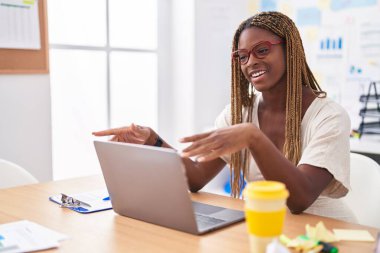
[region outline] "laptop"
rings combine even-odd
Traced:
[[[244,220],[244,212],[196,202],[192,202],[189,193],[185,169],[180,156],[172,149],[125,143],[104,141],[94,141],[95,147],[114,211],[121,215],[162,226],[193,234],[202,234]]]

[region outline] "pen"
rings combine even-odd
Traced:
[[[108,196],[104,198],[103,197],[103,201],[109,201],[110,199],[110,197]]]

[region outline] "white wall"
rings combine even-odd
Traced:
[[[172,25],[172,11],[171,0],[160,0],[158,4],[158,51],[157,49],[158,57],[157,56],[158,64],[158,72],[157,70],[159,90],[157,90],[158,94],[158,117],[157,115],[158,123],[158,127],[157,131],[161,136],[163,138],[170,143],[174,143],[175,137],[173,133],[173,88],[171,74],[173,72],[172,65],[172,41],[171,37]]]
[[[172,91],[173,97],[171,106],[172,108],[172,140],[174,141],[173,145],[176,146],[178,138],[194,132],[194,59],[194,0],[183,0],[179,1],[172,1],[172,20],[171,27],[172,35],[171,40],[172,50],[171,75]]]
[[[49,75],[0,75],[0,158],[11,161],[21,166],[27,170],[40,181],[48,181],[52,179],[52,163],[51,140],[51,121],[50,84]]]
[[[169,86],[173,87],[168,94],[173,96],[165,102],[171,105],[171,109],[162,112],[168,115],[167,119],[170,125],[162,125],[163,118],[159,116],[159,126],[170,130],[166,132],[168,141],[177,148],[187,146],[178,144],[177,139],[184,136],[202,132],[213,126],[216,117],[230,101],[230,55],[233,35],[239,24],[249,16],[248,5],[248,0],[183,0],[179,1],[173,0],[171,11],[171,55],[166,68],[170,68],[171,81]],[[229,179],[229,171],[226,167],[222,172],[207,185],[203,190],[219,194],[225,194],[223,188],[225,184]]]
[[[172,106],[170,113],[171,117],[166,119],[171,122],[172,133],[168,133],[168,140],[173,141],[172,145],[178,145],[177,140],[178,138],[204,131],[208,128],[213,126],[216,117],[230,101],[230,56],[232,39],[236,29],[241,22],[249,16],[248,5],[248,0],[183,0],[179,1],[172,1],[171,16],[172,21],[171,28],[171,59],[170,63],[171,77],[171,90],[172,100],[169,100]]]

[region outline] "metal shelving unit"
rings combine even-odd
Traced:
[[[379,89],[380,81],[374,81],[369,84],[368,93],[360,96],[360,100],[364,105],[359,114],[362,119],[358,129],[359,137],[360,137],[364,134],[380,134],[380,96]]]

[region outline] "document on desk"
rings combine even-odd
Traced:
[[[80,205],[78,206],[66,207],[77,212],[82,213],[89,213],[106,210],[112,209],[112,206],[107,189],[100,189],[92,191],[86,192],[73,194],[69,194],[65,193],[65,195],[72,197],[74,200],[78,200]],[[62,194],[58,195],[52,196],[48,199],[58,204],[62,205]]]
[[[0,253],[9,253],[28,252],[58,247],[60,241],[67,239],[67,236],[56,231],[52,230],[33,222],[27,220],[19,221],[0,225]]]

